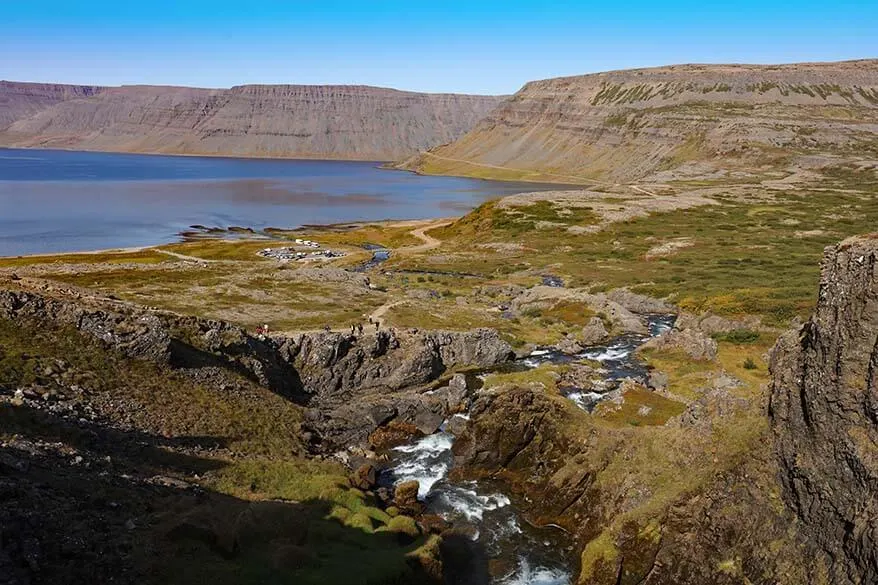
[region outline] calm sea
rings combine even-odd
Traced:
[[[378,169],[379,163],[183,157],[42,150],[0,149],[0,256],[88,250],[147,245],[177,241],[180,233],[196,223],[210,227],[292,228],[303,225],[386,219],[418,219],[459,215],[491,198],[514,193],[555,188],[559,186],[486,181],[447,177],[427,177],[405,172]]]

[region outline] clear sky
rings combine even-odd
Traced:
[[[113,85],[137,83],[224,87],[247,83],[354,83],[414,90],[483,93],[512,93],[529,80],[614,69],[691,62],[731,62],[772,63],[878,57],[878,0],[741,0],[576,2],[419,0],[371,2],[362,1],[166,0],[0,0],[0,79]]]

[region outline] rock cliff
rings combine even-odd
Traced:
[[[69,299],[25,291],[0,291],[0,317],[27,327],[39,327],[40,323],[71,327],[132,358],[144,359],[188,371],[198,378],[222,376],[224,371],[240,374],[308,409],[309,439],[316,448],[328,450],[366,443],[373,432],[392,421],[412,425],[412,430],[425,434],[433,433],[467,396],[466,384],[454,383],[441,389],[431,390],[426,386],[457,369],[485,369],[512,359],[512,349],[494,330],[482,329],[469,332],[425,331],[398,333],[386,330],[360,335],[322,332],[270,337],[258,336],[227,322],[149,310],[123,303],[105,303],[82,299]]]
[[[878,152],[878,126],[874,123],[878,106],[878,60],[767,66],[745,65],[684,65],[610,72],[530,82],[459,139],[408,161],[401,166],[429,173],[576,182],[592,179],[615,182],[647,178],[663,181],[672,172],[682,175],[708,175],[718,170],[763,168],[765,164],[795,164],[798,156],[814,165],[813,155],[873,155]]]
[[[144,86],[93,88],[6,83],[0,86],[0,143],[5,146],[63,148],[108,151],[243,156],[369,160],[395,160],[458,138],[500,102],[502,97],[449,94],[425,94],[362,86],[251,85],[222,89]]]
[[[28,117],[57,104],[68,100],[86,98],[96,94],[103,89],[95,86],[82,86],[55,84],[31,83],[0,81],[0,129],[5,128],[16,120]]]
[[[772,357],[773,380],[770,411],[776,446],[781,462],[785,496],[812,537],[833,560],[831,575],[833,583],[875,583],[878,579],[878,394],[878,237],[851,238],[825,251],[818,304],[813,316],[801,329],[790,332],[779,340]]]

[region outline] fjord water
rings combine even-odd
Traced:
[[[0,149],[0,256],[77,251],[150,245],[175,241],[179,233],[195,223],[211,227],[293,228],[303,225],[391,219],[421,219],[459,215],[493,197],[559,186],[486,181],[451,177],[431,177],[378,168],[381,163],[302,160],[240,159],[40,150]]]

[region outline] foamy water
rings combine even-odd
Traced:
[[[561,569],[538,566],[532,567],[527,558],[520,558],[517,571],[499,582],[503,585],[566,585],[570,584],[571,574]]]
[[[445,432],[440,432],[423,438],[409,445],[400,446],[395,448],[395,452],[406,455],[400,458],[399,464],[394,467],[393,471],[397,484],[406,481],[415,480],[419,482],[418,498],[425,499],[435,484],[447,476],[452,459],[451,450],[453,443],[453,436]]]
[[[472,538],[483,544],[491,557],[506,559],[513,568],[507,575],[496,577],[498,585],[569,585],[573,574],[566,565],[570,545],[556,532],[536,529],[523,525],[509,497],[498,491],[493,484],[469,481],[453,482],[447,477],[454,464],[453,449],[454,437],[442,426],[442,431],[393,450],[394,464],[390,471],[394,483],[411,480],[419,480],[419,498],[425,502],[429,510],[458,525],[468,526]],[[648,338],[666,332],[673,324],[674,316],[651,316],[649,320],[649,335],[630,335],[621,337],[607,346],[589,348],[573,357],[545,348],[537,349],[526,358],[518,362],[519,366],[536,367],[543,363],[568,363],[581,359],[590,359],[602,362],[608,381],[645,375],[645,370],[633,352]],[[605,394],[582,389],[569,392],[568,397],[579,407],[589,411]],[[468,414],[454,415],[469,420]]]

